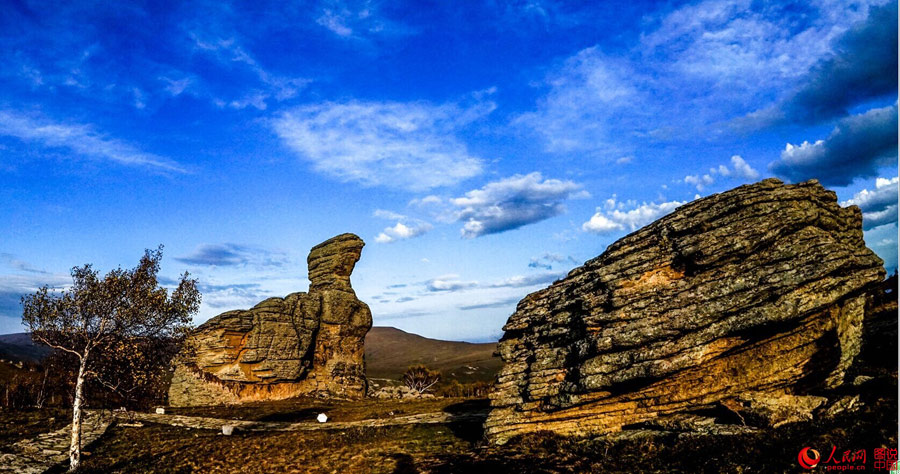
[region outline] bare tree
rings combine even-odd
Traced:
[[[144,364],[152,360],[162,374],[168,361],[161,357],[134,357],[133,349],[141,347],[144,341],[161,341],[177,345],[184,339],[190,329],[192,316],[199,310],[200,296],[195,280],[190,279],[187,271],[182,275],[177,288],[170,293],[158,285],[157,276],[162,255],[162,245],[156,250],[147,250],[137,266],[130,270],[119,268],[111,271],[102,279],[90,264],[71,269],[73,283],[70,289],[60,292],[53,292],[46,286],[23,298],[23,321],[28,327],[34,339],[57,350],[74,355],[78,362],[78,366],[73,401],[72,438],[70,448],[70,472],[80,464],[82,411],[85,380],[93,379],[114,390],[118,384],[108,380],[110,367],[116,367],[116,362],[129,365],[129,359],[139,360]]]
[[[403,376],[403,383],[409,388],[419,393],[423,393],[439,382],[441,377],[439,371],[431,370],[423,365],[409,366]]]

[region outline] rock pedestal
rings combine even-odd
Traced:
[[[488,439],[499,444],[516,435],[547,429],[565,435],[607,434],[647,424],[670,425],[686,422],[717,410],[768,414],[771,426],[806,418],[825,401],[819,392],[842,384],[845,372],[859,352],[867,294],[885,278],[882,262],[863,242],[861,211],[856,207],[840,208],[835,194],[813,181],[789,186],[771,179],[691,202],[663,218],[613,243],[602,255],[571,271],[566,278],[524,298],[508,321],[498,348],[504,363],[491,395],[492,410],[485,426]]]
[[[342,234],[313,247],[308,258],[310,286],[308,293],[294,293],[282,298],[270,298],[247,310],[230,311],[216,316],[197,328],[189,339],[188,348],[177,363],[169,392],[169,404],[175,406],[192,406],[279,399],[302,395],[360,398],[365,396],[367,385],[364,362],[364,339],[372,324],[371,312],[366,304],[358,300],[350,284],[350,276],[365,243],[354,234]]]

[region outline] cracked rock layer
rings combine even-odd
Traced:
[[[365,396],[367,385],[364,362],[364,339],[372,324],[371,312],[366,304],[358,300],[350,284],[350,276],[365,243],[354,234],[341,234],[313,247],[308,258],[310,288],[308,293],[300,292],[281,298],[268,298],[250,309],[225,312],[211,319],[197,328],[189,339],[188,348],[177,363],[169,392],[169,404],[175,406],[193,406],[280,399],[303,395],[361,398]]]
[[[808,412],[818,406],[813,397],[821,390],[838,386],[860,350],[863,321],[868,295],[885,278],[883,263],[863,242],[861,211],[856,207],[840,208],[835,194],[813,181],[792,185],[769,179],[694,201],[610,245],[604,253],[571,271],[566,278],[521,300],[505,326],[499,349],[504,365],[491,392],[492,411],[485,425],[487,438],[499,444],[518,434],[544,430],[570,435],[608,434],[634,426],[680,418],[721,406],[773,406],[772,413]]]

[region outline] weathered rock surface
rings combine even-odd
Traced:
[[[176,366],[169,392],[169,403],[174,406],[191,406],[289,398],[298,395],[334,396],[352,398],[365,397],[367,385],[364,362],[364,339],[372,324],[371,312],[366,304],[358,300],[350,284],[350,276],[365,243],[354,234],[342,234],[313,247],[308,258],[310,286],[308,293],[300,292],[281,298],[268,298],[249,310],[230,311],[214,317],[196,329],[190,339],[189,348]]]
[[[499,349],[504,365],[491,392],[492,410],[485,426],[488,439],[499,444],[516,435],[545,429],[568,435],[606,434],[641,425],[658,424],[723,410],[766,417],[769,427],[807,418],[823,404],[822,391],[842,384],[845,373],[859,353],[867,297],[885,279],[882,261],[864,245],[859,208],[840,208],[835,194],[813,181],[790,186],[772,178],[695,201],[612,244],[602,255],[571,271],[564,279],[523,299],[505,326]]]

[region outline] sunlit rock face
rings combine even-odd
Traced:
[[[350,276],[365,243],[354,234],[342,234],[313,247],[308,258],[310,286],[308,293],[298,292],[282,298],[270,298],[247,310],[230,311],[216,316],[197,328],[191,336],[189,346],[176,367],[169,393],[169,403],[174,406],[189,406],[280,399],[301,395],[359,398],[365,396],[367,385],[364,362],[364,339],[372,324],[371,312],[366,304],[358,300],[350,284]]]
[[[602,254],[570,272],[566,278],[521,300],[505,326],[499,349],[504,365],[491,394],[492,410],[485,426],[488,439],[499,444],[516,435],[547,429],[565,435],[609,434],[650,423],[663,426],[699,419],[698,414],[720,409],[761,414],[772,426],[809,418],[827,400],[819,395],[823,389],[838,387],[860,350],[866,302],[885,277],[882,261],[863,242],[861,211],[856,207],[840,208],[835,194],[813,181],[789,186],[770,179],[687,203],[669,215],[615,242]]]

